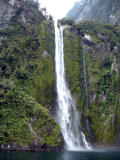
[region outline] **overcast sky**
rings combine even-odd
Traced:
[[[71,9],[76,1],[81,1],[79,0],[39,0],[40,3],[42,7],[46,7],[48,12],[53,16],[58,18],[62,18],[65,17],[66,13]]]

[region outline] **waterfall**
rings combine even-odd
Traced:
[[[84,85],[85,97],[85,101],[86,113],[88,113],[88,91],[87,80],[86,67],[86,63],[85,56],[86,58],[85,53],[85,48],[83,43],[83,65],[84,79]],[[92,135],[91,128],[90,127],[88,118],[85,119],[86,128],[89,134],[90,137]],[[89,35],[86,35],[85,38],[87,38],[89,41],[90,39]]]
[[[65,148],[68,150],[74,150],[74,151],[78,150],[82,150],[91,149],[91,148],[87,142],[85,136],[81,130],[80,125],[80,121],[79,114],[76,108],[75,103],[69,90],[66,82],[65,75],[64,58],[64,54],[63,35],[63,29],[60,25],[60,27],[57,27],[57,21],[55,21],[55,41],[56,45],[55,56],[56,79],[57,97],[58,108],[57,109],[57,120],[60,125],[62,134],[65,142]]]

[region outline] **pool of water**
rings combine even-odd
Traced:
[[[118,151],[102,151],[86,152],[69,152],[65,151],[53,152],[15,152],[11,151],[13,152],[7,151],[9,152],[2,152],[4,151],[0,152],[0,160],[120,160],[120,152]]]

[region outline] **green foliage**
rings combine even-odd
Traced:
[[[44,21],[39,27],[39,30],[40,42],[43,47],[38,50],[38,54],[40,58],[41,59],[33,64],[37,65],[37,68],[35,72],[32,90],[33,91],[33,95],[37,100],[39,103],[45,106],[48,105],[53,105],[53,101],[54,102],[56,97],[55,94],[55,88],[54,90],[55,84],[55,78],[54,65],[53,61],[54,47],[54,32],[52,31],[51,33],[48,31],[47,25]],[[48,54],[47,57],[44,57],[40,54],[47,50]],[[48,27],[53,27],[53,24],[49,23],[48,25],[49,25]],[[44,49],[45,47],[45,50]]]
[[[88,21],[84,22],[84,21],[78,24],[74,24],[72,29],[66,30],[64,32],[64,43],[65,57],[66,75],[69,87],[77,103],[77,106],[85,120],[86,116],[90,121],[89,122],[90,127],[95,138],[97,143],[104,144],[113,143],[118,133],[119,123],[117,118],[119,113],[119,109],[118,105],[119,97],[118,93],[119,89],[119,81],[118,66],[118,62],[119,52],[117,53],[114,49],[115,46],[118,46],[118,42],[120,42],[119,31],[119,26],[108,25],[104,25],[96,22]],[[85,102],[86,101],[84,89],[83,60],[83,45],[84,43],[86,67],[87,79],[88,103],[88,107]],[[86,34],[89,34],[91,38],[91,45],[80,38],[82,36]],[[82,124],[85,130],[86,135],[90,135],[89,134],[84,123],[83,124]],[[105,45],[108,44],[108,46]]]
[[[58,19],[58,24],[65,25],[70,25],[71,26],[75,23],[73,19],[68,19],[64,18],[59,20]]]
[[[28,127],[29,117],[31,116],[33,104],[31,97],[26,94],[22,89],[22,88],[15,87],[14,82],[7,79],[6,79],[3,80],[2,78],[0,88],[1,86],[0,101],[0,118],[1,116],[0,125],[0,144],[2,144],[7,145],[11,143],[15,143],[19,145],[28,145],[32,139],[33,138],[30,132],[29,125]]]
[[[66,76],[68,83],[70,89],[77,105],[79,109],[81,108],[79,107],[83,105],[83,102],[80,106],[81,101],[82,101],[82,97],[78,96],[81,95],[81,92],[84,92],[83,83],[83,78],[84,80],[83,73],[83,67],[82,54],[83,48],[82,50],[82,45],[79,39],[79,37],[76,37],[74,34],[70,33],[66,30],[64,32],[64,44],[65,60]]]
[[[41,140],[39,143],[41,144],[41,146],[46,145],[54,147],[59,145],[61,143],[61,139],[59,138],[60,134],[60,128],[58,124],[55,124],[54,120],[53,119],[50,115],[50,112],[44,107],[40,106],[39,108],[37,107],[34,108],[35,113],[34,111],[34,113],[37,118],[37,122],[36,120],[32,125],[37,133],[39,136],[40,134]]]
[[[101,41],[106,40],[104,39],[100,39],[100,37],[98,35],[99,33],[104,36],[106,36],[103,38],[107,38],[107,39],[110,43],[111,45],[110,46],[112,51],[113,48],[117,43],[120,39],[120,38],[114,27],[114,25],[106,25],[102,24],[92,21],[80,21],[82,22],[78,22],[80,23],[76,25],[76,24],[74,25],[76,29],[78,29],[86,33],[88,31],[89,34],[92,35]]]
[[[33,24],[27,28],[18,23],[16,18],[13,23],[9,27],[2,31],[0,33],[3,38],[0,47],[0,100],[0,143],[6,146],[9,144],[14,144],[17,146],[28,146],[37,138],[31,131],[29,124],[31,124],[36,133],[40,136],[41,141],[39,141],[39,145],[56,146],[61,143],[60,134],[60,129],[58,125],[54,121],[47,107],[53,106],[55,98],[55,91],[54,89],[55,85],[54,62],[54,27],[52,21],[45,21],[41,20],[39,24]],[[31,118],[35,116],[37,117],[35,123],[31,122]],[[45,58],[43,54],[45,50],[48,54]],[[33,1],[30,1],[31,5],[32,5]]]

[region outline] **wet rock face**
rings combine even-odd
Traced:
[[[96,44],[93,42],[87,39],[83,38],[83,43],[86,45],[90,47],[95,47]]]
[[[23,5],[24,1],[25,0],[0,0],[0,30],[5,28],[6,27],[10,24],[12,19],[16,14],[19,10],[22,5]]]
[[[5,0],[4,2],[4,0],[0,0],[0,29],[4,29],[7,25],[8,27],[9,22],[10,24],[11,19],[15,14],[15,10],[13,6],[11,5],[9,0]]]
[[[48,57],[48,55],[47,51],[44,51],[42,54],[42,55],[44,58]]]
[[[119,128],[120,120],[119,116],[120,112],[120,104],[118,92],[119,92],[120,70],[119,71],[120,62],[119,51],[120,53],[118,42],[120,41],[119,34],[119,26],[113,26],[109,27],[109,26],[89,21],[81,22],[75,26],[78,30],[78,35],[76,36],[74,27],[71,29],[66,29],[64,32],[64,42],[65,56],[66,74],[67,80],[71,90],[72,95],[75,97],[77,107],[81,114],[82,126],[87,138],[93,142],[100,144],[116,144],[115,139],[119,142]],[[86,96],[84,87],[84,83],[83,78],[84,80],[83,67],[83,50],[85,54],[86,67],[85,65],[86,72],[87,84],[88,102],[88,106],[86,106]],[[90,36],[84,36],[88,34]],[[118,32],[113,32],[116,30]]]
[[[39,12],[36,8],[33,8],[36,6],[32,7],[30,6],[32,5],[29,1],[19,0],[0,0],[0,30],[6,28],[13,20],[14,22],[14,18],[18,17],[17,18],[18,23],[22,23],[27,25],[28,26],[35,23],[39,22],[39,21],[40,18],[37,17],[41,17],[42,18],[43,16],[40,10]]]
[[[85,45],[85,49],[88,53],[89,51],[89,53],[92,58],[93,59],[94,59],[96,52],[98,57],[98,58],[101,68],[104,64],[104,61],[106,56],[110,54],[110,44],[106,36],[104,36],[99,33],[97,37],[103,42],[99,44],[98,43],[91,40],[85,39],[87,38],[82,38],[83,44]]]

